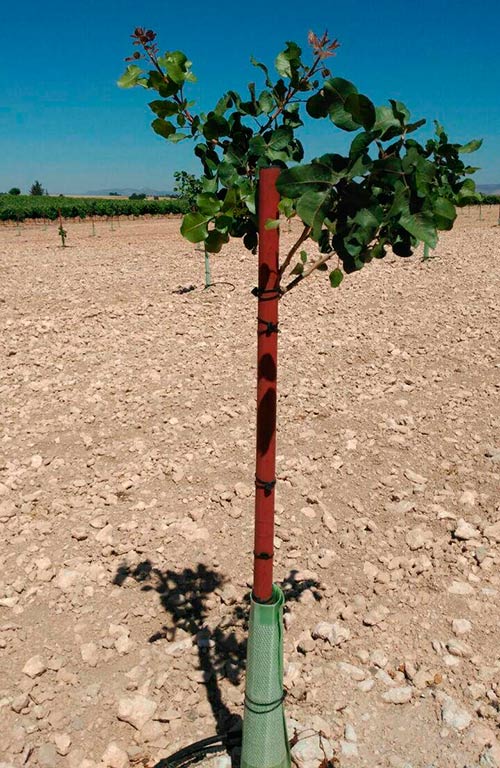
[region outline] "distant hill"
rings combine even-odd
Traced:
[[[106,196],[113,192],[121,196],[127,197],[134,193],[139,194],[145,194],[148,196],[160,196],[158,197],[170,196],[173,192],[155,190],[150,188],[126,188],[110,187],[112,188],[98,190],[88,191],[80,194],[87,196]]]
[[[477,184],[477,189],[481,192],[485,194],[500,195],[500,184]]]

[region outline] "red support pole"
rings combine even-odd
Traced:
[[[277,364],[278,342],[279,260],[279,229],[266,229],[265,224],[269,219],[276,220],[278,216],[279,193],[276,188],[276,182],[280,172],[279,168],[272,167],[260,170],[258,205],[259,224],[258,283],[257,294],[258,298],[257,413],[255,516],[253,599],[259,602],[268,602],[272,599],[273,575],[276,451]]]

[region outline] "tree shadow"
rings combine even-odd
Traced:
[[[195,638],[200,669],[203,673],[206,694],[217,726],[217,734],[225,735],[241,730],[242,721],[240,715],[232,712],[223,699],[219,681],[223,676],[236,687],[240,682],[245,666],[250,595],[245,596],[243,602],[227,606],[227,612],[214,624],[214,606],[210,598],[216,591],[220,592],[229,581],[225,576],[201,563],[178,571],[170,569],[162,570],[152,564],[150,560],[146,560],[133,567],[123,564],[118,568],[112,583],[121,587],[128,578],[135,580],[144,592],[155,591],[159,596],[161,605],[168,617],[167,622],[148,639],[150,643],[165,639],[173,643],[180,629]],[[280,585],[288,603],[297,600],[304,591],[311,590],[317,602],[322,599],[319,583],[312,579],[300,580],[298,571],[293,570]]]

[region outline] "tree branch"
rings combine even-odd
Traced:
[[[293,257],[302,243],[309,237],[311,231],[311,227],[305,225],[303,230],[300,236],[296,242],[292,247],[288,253],[279,270],[280,279],[289,265]]]
[[[332,258],[336,254],[333,252],[331,253],[325,254],[315,262],[311,264],[309,268],[299,275],[293,280],[281,291],[282,295],[287,293],[299,284],[302,280],[306,278],[322,265]]]

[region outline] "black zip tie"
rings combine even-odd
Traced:
[[[254,551],[254,556],[256,559],[265,560],[269,560],[273,559],[273,554],[265,553],[267,552],[258,553]]]
[[[265,491],[266,495],[270,494],[276,484],[276,479],[267,482],[260,479],[256,476],[255,481],[256,487]]]
[[[254,296],[258,297],[260,301],[268,301],[277,299],[281,298],[282,292],[280,288],[266,289],[254,287],[251,292]],[[265,294],[270,294],[266,298]]]
[[[277,700],[270,703],[262,703],[256,702],[252,700],[246,695],[245,696],[244,705],[246,709],[255,714],[268,714],[274,711],[282,705],[284,701],[286,696],[286,692],[284,690],[282,696]],[[257,709],[251,708],[253,707],[264,707],[269,708],[264,710]],[[253,706],[249,706],[250,703]]]
[[[275,323],[258,318],[258,322],[267,327],[264,331],[259,331],[259,333],[265,333],[266,336],[270,336],[273,333],[279,333],[278,323]]]

